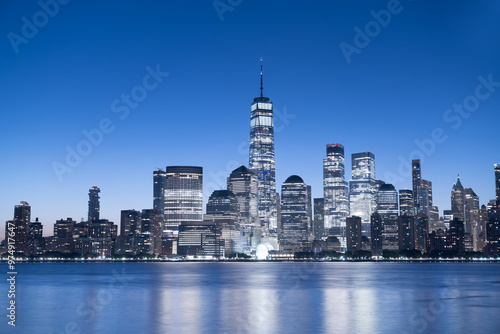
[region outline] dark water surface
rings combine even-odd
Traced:
[[[221,263],[33,263],[17,265],[16,296],[16,328],[7,325],[8,287],[6,280],[2,279],[0,285],[0,305],[3,310],[0,333],[284,333],[500,333],[500,264],[478,263],[249,263]],[[6,278],[7,265],[3,262],[0,266]]]

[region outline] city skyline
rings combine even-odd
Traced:
[[[447,135],[445,142],[434,141],[433,153],[412,157],[422,159],[422,178],[432,182],[434,201],[441,213],[450,209],[450,192],[459,173],[465,188],[472,188],[483,205],[495,197],[493,166],[499,159],[494,143],[500,96],[500,89],[494,91],[454,130],[457,121],[446,122],[443,118],[454,103],[463,103],[482,84],[481,94],[488,93],[484,81],[500,82],[500,71],[495,61],[500,53],[493,41],[499,24],[478,5],[474,9],[488,17],[472,30],[478,34],[483,24],[489,27],[478,40],[460,31],[460,43],[441,45],[438,32],[448,41],[455,36],[447,28],[462,20],[471,24],[472,17],[465,2],[453,6],[455,18],[444,16],[421,31],[413,32],[426,9],[433,8],[442,14],[444,9],[433,5],[402,2],[403,10],[348,63],[338,45],[343,42],[353,44],[354,28],[374,20],[369,11],[383,11],[387,3],[381,2],[360,6],[343,4],[345,19],[334,13],[338,30],[318,31],[329,22],[327,12],[336,6],[322,4],[325,14],[315,8],[303,8],[307,14],[313,10],[320,17],[316,25],[306,18],[297,23],[297,43],[306,43],[315,54],[288,45],[271,43],[280,32],[270,21],[250,32],[248,21],[258,10],[259,4],[242,4],[226,14],[222,22],[210,3],[182,16],[187,22],[174,19],[175,10],[187,10],[182,4],[162,6],[167,19],[153,12],[156,5],[149,5],[140,12],[168,28],[155,30],[153,36],[143,41],[147,29],[134,26],[133,47],[118,47],[117,42],[107,45],[115,32],[124,37],[124,24],[118,15],[96,16],[95,29],[105,28],[106,36],[99,40],[79,28],[86,14],[91,16],[90,5],[70,3],[59,8],[59,13],[16,53],[6,37],[0,45],[5,61],[0,67],[5,75],[0,84],[5,94],[6,119],[3,128],[8,144],[1,147],[2,153],[9,160],[3,167],[1,220],[12,220],[12,207],[26,200],[32,207],[32,218],[39,217],[48,236],[56,220],[72,217],[76,222],[87,215],[87,192],[92,185],[101,188],[100,217],[118,223],[121,210],[153,208],[152,171],[159,167],[181,165],[204,167],[203,209],[213,190],[225,189],[227,175],[240,165],[248,166],[249,101],[258,94],[259,57],[265,58],[265,90],[275,105],[276,189],[291,175],[299,175],[312,189],[312,198],[322,197],[322,162],[325,144],[340,143],[345,146],[345,182],[350,180],[350,158],[352,153],[371,152],[376,156],[376,178],[394,184],[397,190],[412,187],[410,154],[419,148],[414,142]],[[175,41],[192,36],[187,32],[176,38],[167,30],[175,24],[182,26],[196,19],[202,20],[217,37],[212,45],[196,34],[197,43],[177,53],[170,49],[171,43],[153,44],[153,40],[164,33]],[[54,162],[64,163],[67,145],[75,149],[91,129],[102,129],[103,137],[72,171],[61,175],[62,183],[54,171]],[[110,105],[123,94],[129,94],[148,75],[169,72],[157,78],[157,85],[137,107],[115,113]],[[23,15],[29,18],[40,9],[36,4],[26,6],[10,3],[11,15],[5,19],[7,30],[20,33]],[[223,54],[234,39],[231,27],[247,36],[258,35],[257,48],[242,47],[240,52]],[[85,56],[98,63],[100,58],[94,53],[106,54],[119,60],[114,66],[107,61],[85,73]],[[399,176],[400,156],[408,162],[411,171],[397,182],[386,179],[387,172]],[[400,41],[405,36],[425,46],[423,54],[413,55],[411,45]],[[125,17],[137,8],[125,3],[119,10]],[[267,19],[280,12],[277,5],[270,4]],[[206,56],[192,54],[201,45],[210,50]],[[49,63],[32,62],[41,52]],[[82,56],[77,56],[78,47],[90,47]],[[117,8],[107,3],[101,10],[109,12]],[[67,48],[55,52],[55,47],[69,43]],[[457,48],[466,45],[463,54],[457,54]],[[314,39],[307,41],[307,34],[317,33]],[[438,128],[442,129],[442,135],[431,134]],[[207,62],[203,66],[194,64],[203,59]],[[108,27],[110,21],[121,29]],[[299,15],[297,8],[290,19]]]

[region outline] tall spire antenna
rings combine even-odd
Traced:
[[[260,90],[261,92],[260,97],[263,97],[263,77],[262,62],[262,57],[260,58],[261,64],[260,78],[261,80]]]

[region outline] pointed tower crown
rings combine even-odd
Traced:
[[[270,100],[268,97],[264,97],[263,94],[263,71],[262,56],[260,59],[261,63],[260,78],[260,96],[255,98],[254,97],[254,102],[270,102]]]
[[[463,187],[460,180],[460,176],[458,175],[456,184],[455,184],[453,188],[456,189],[463,189]]]

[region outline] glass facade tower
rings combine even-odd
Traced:
[[[313,228],[314,240],[319,240],[325,235],[324,230],[324,198],[314,198],[314,219]]]
[[[205,220],[229,219],[235,222],[239,222],[239,206],[238,201],[232,191],[226,190],[215,190],[210,196],[206,205],[206,209]]]
[[[166,171],[165,189],[164,218],[163,234],[167,234],[170,232],[177,231],[181,222],[186,221],[203,221],[202,194],[203,179],[202,177],[203,171],[202,167],[190,166],[167,166]]]
[[[453,186],[451,194],[451,204],[453,216],[453,218],[457,218],[459,220],[463,222],[465,214],[464,209],[464,189],[461,183],[460,178],[459,176],[458,176],[456,184]]]
[[[403,216],[413,216],[414,214],[414,209],[413,194],[412,190],[406,189],[400,189],[399,192],[399,199],[400,215]]]
[[[240,225],[243,231],[243,239],[242,246],[244,252],[249,253],[257,247],[261,239],[261,230],[260,221],[258,216],[257,197],[257,178],[253,172],[243,165],[232,171],[227,180],[227,189],[232,192],[238,201]]]
[[[277,235],[277,209],[276,194],[275,171],[274,135],[273,114],[273,102],[268,98],[263,96],[262,75],[262,60],[261,63],[261,92],[260,97],[256,97],[251,105],[249,164],[250,170],[256,174],[258,189],[257,194],[258,210],[258,214],[262,228],[262,236],[276,239]]]
[[[325,232],[329,235],[334,235],[340,237],[342,247],[346,248],[345,237],[346,218],[349,214],[349,206],[347,182],[345,180],[344,153],[344,146],[340,144],[327,144],[327,157],[323,161],[323,176],[324,198],[324,222]]]
[[[300,177],[296,175],[292,175],[282,184],[281,201],[281,223],[279,237],[280,250],[287,251],[301,251],[309,245],[310,225],[310,217],[308,212],[309,208],[308,201],[310,202],[310,198],[308,194],[308,187]]]
[[[349,202],[350,216],[357,216],[361,218],[362,229],[362,235],[369,237],[370,235],[370,220],[371,214],[375,211],[376,207],[375,195],[377,187],[375,180],[375,157],[373,153],[369,152],[358,153],[352,154],[351,164],[352,168],[352,179],[349,183]]]
[[[100,210],[100,201],[99,203],[100,196],[99,198],[100,189],[96,186],[92,186],[89,190],[88,212],[88,222],[92,222],[94,220],[99,220]]]
[[[464,188],[464,226],[466,234],[472,234],[479,223],[479,213],[480,209],[479,198],[475,192],[470,188]]]
[[[164,209],[164,196],[165,186],[166,174],[164,170],[158,169],[159,170],[153,172],[153,209],[157,210],[163,213]]]
[[[382,249],[396,251],[399,249],[398,236],[398,193],[392,184],[381,185],[377,193],[377,212],[380,218],[382,231],[381,233]]]
[[[495,181],[496,193],[496,200],[499,201],[500,199],[500,164],[494,164]]]
[[[416,214],[421,211],[419,210],[420,204],[420,199],[419,194],[420,196],[421,174],[421,168],[420,159],[416,159],[412,160],[412,187],[413,193],[414,209],[414,213],[412,214],[416,215]]]

